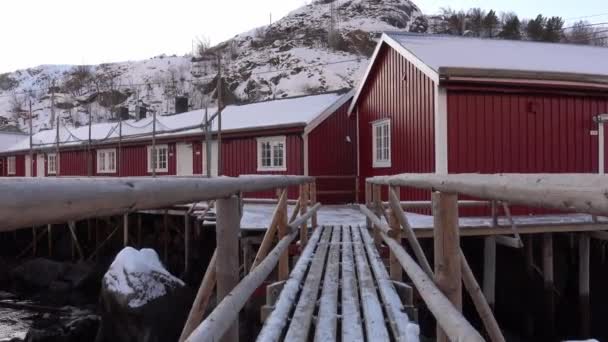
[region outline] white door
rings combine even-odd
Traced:
[[[177,152],[177,176],[189,176],[193,175],[193,152],[191,143],[178,143],[176,148]]]
[[[36,161],[37,167],[36,166],[37,173],[37,177],[45,177],[45,158],[44,154],[38,154],[37,157],[37,163]]]
[[[210,163],[211,169],[211,177],[218,177],[218,146],[217,141],[213,140],[215,141],[211,141],[211,165]],[[206,144],[204,141],[202,144],[203,155],[202,162],[203,170],[202,174],[205,175],[207,174],[207,161],[206,154],[207,156]]]
[[[32,175],[32,161],[30,157],[30,155],[26,155],[25,158],[25,177],[31,177]]]

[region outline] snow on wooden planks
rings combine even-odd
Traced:
[[[269,317],[258,337],[258,341],[338,341],[396,341],[413,342],[418,341],[418,326],[409,319],[384,266],[365,228],[337,227],[329,227],[316,229],[281,293],[275,309]]]

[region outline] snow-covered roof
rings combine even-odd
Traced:
[[[403,33],[390,33],[385,34],[398,43],[432,69],[437,72],[442,68],[455,68],[488,69],[579,74],[608,76],[608,68],[606,64],[608,57],[608,48],[581,45],[495,39],[488,39],[441,35],[434,35]]]
[[[227,106],[222,112],[222,132],[290,126],[305,126],[312,123],[315,119],[324,115],[329,111],[334,109],[334,105],[352,97],[352,93],[342,95],[334,93],[268,101],[244,105],[235,105]],[[189,112],[166,116],[157,116],[156,125],[156,135],[163,138],[180,135],[187,135],[202,134],[201,125],[204,119],[205,110],[197,110]],[[139,120],[127,120],[122,122],[122,139],[129,140],[145,137],[149,138],[153,131],[153,117],[149,117]],[[88,125],[77,127],[59,127],[60,146],[70,146],[88,143],[89,131]],[[94,124],[91,127],[91,139],[95,143],[119,139],[119,124],[115,122]],[[37,133],[33,136],[33,142],[35,147],[46,145],[51,148],[56,142],[57,130],[45,130]],[[3,149],[0,146],[0,151],[5,152],[29,150],[29,139],[25,139]],[[216,132],[218,128],[218,120],[214,119],[211,132]],[[210,108],[207,113],[210,118],[217,112],[216,108]]]
[[[365,84],[375,64],[381,48],[386,44],[404,56],[434,82],[439,83],[441,77],[455,76],[494,79],[505,78],[541,81],[586,82],[608,86],[608,69],[605,64],[608,59],[608,48],[581,45],[479,38],[397,32],[385,32],[378,43],[364,76],[360,82],[349,109],[349,113],[353,112]]]

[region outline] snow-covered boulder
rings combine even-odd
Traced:
[[[102,322],[98,334],[97,341],[174,341],[178,338],[194,298],[192,292],[182,281],[171,274],[163,267],[156,252],[151,249],[137,250],[127,246],[116,257],[103,278],[100,298]]]

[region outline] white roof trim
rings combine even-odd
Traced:
[[[304,129],[303,136],[306,136],[311,132],[328,118],[338,109],[352,98],[354,94],[354,90],[352,90],[347,93],[343,95],[335,102],[327,108],[319,115],[312,120]]]
[[[439,75],[438,71],[433,69],[398,42],[385,33],[383,33],[379,42],[373,54],[364,76],[358,86],[355,94],[350,106],[349,105],[348,114],[350,115],[354,109],[364,87],[369,77],[378,57],[380,50],[384,43],[386,44],[398,52],[405,58],[413,64],[436,83],[439,83]]]

